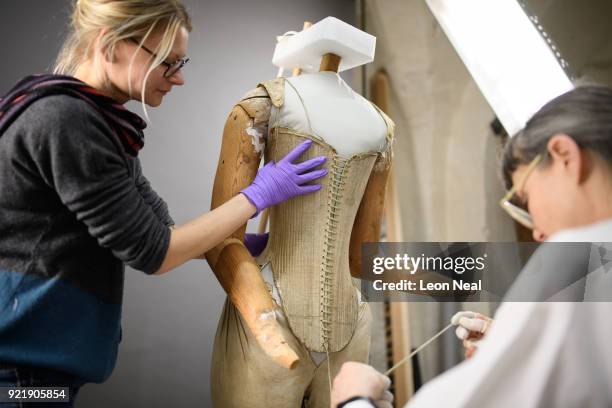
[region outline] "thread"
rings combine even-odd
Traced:
[[[415,355],[423,349],[428,345],[434,340],[440,336],[450,328],[454,325],[451,323],[441,330],[416,349],[406,357],[397,363],[395,365],[385,372],[386,377],[387,376],[400,366],[408,361]]]

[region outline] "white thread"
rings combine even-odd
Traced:
[[[402,360],[394,365],[394,366],[385,372],[386,377],[387,376],[396,369],[400,366],[406,362],[423,349],[434,340],[445,332],[454,325],[451,323],[439,332],[437,333]]]

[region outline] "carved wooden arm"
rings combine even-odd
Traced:
[[[382,156],[378,157],[371,173],[355,219],[352,231],[349,252],[349,264],[352,277],[361,278],[361,243],[380,241],[380,233],[384,208],[386,192],[391,166],[391,152],[387,151],[387,158]],[[402,271],[390,271],[385,274],[386,280],[390,282],[406,279],[416,282],[421,280],[425,283],[446,283],[451,286],[452,280],[442,275],[423,270],[419,270],[407,277]],[[410,293],[434,296],[446,296],[453,295],[453,291],[441,290],[431,290],[425,291],[415,290]]]
[[[299,361],[297,354],[292,350],[283,337],[275,313],[277,307],[267,289],[258,265],[243,243],[246,223],[220,244],[206,253],[206,259],[226,292],[263,350],[275,361],[284,367],[293,368]],[[220,157],[214,183],[211,208],[217,207],[237,194],[251,183],[257,173],[262,153],[256,150],[252,137],[247,131],[253,123],[253,119],[242,106],[236,105],[228,117],[224,130]]]
[[[352,277],[361,278],[361,244],[367,242],[376,242],[380,241],[380,234],[387,186],[391,165],[391,154],[390,150],[387,157],[380,155],[377,158],[371,173],[355,219],[351,235],[349,250],[349,265]]]

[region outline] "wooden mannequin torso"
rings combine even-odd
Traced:
[[[288,368],[295,367],[298,362],[298,356],[287,343],[277,322],[278,309],[262,277],[259,265],[250,255],[242,243],[245,228],[242,228],[206,255],[210,265],[247,326],[264,352],[277,363]],[[342,116],[337,123],[320,127],[326,139],[330,139],[348,155],[368,152],[374,155],[366,170],[359,172],[364,183],[355,198],[360,200],[359,209],[347,216],[352,227],[344,232],[345,251],[350,253],[345,268],[354,276],[359,276],[359,250],[362,242],[378,241],[380,232],[380,219],[382,214],[386,184],[391,156],[389,151],[379,154],[386,145],[386,126],[382,116],[369,104],[365,105],[360,97],[353,100],[354,114],[362,116],[371,115],[372,130],[352,137],[360,143],[350,143],[352,133],[344,131],[347,119]],[[280,95],[270,94],[263,88],[257,88],[246,95],[234,108],[229,117],[225,127],[221,152],[213,193],[212,208],[216,207],[236,194],[250,183],[256,174],[264,148],[269,149],[265,144],[265,129],[277,119],[270,117],[283,112],[274,106]],[[335,73],[321,73],[308,77],[291,79],[308,108],[311,102],[306,85],[313,79],[322,83],[331,79],[337,86],[330,88],[330,96],[349,96],[345,83],[338,81]],[[314,106],[311,118],[314,130],[325,122],[323,113],[319,113]],[[333,125],[338,128],[338,132],[326,132]],[[356,144],[360,146],[355,151],[350,151]],[[293,89],[282,94],[288,96]],[[370,133],[370,138],[363,136]]]

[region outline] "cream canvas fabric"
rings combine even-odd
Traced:
[[[244,323],[240,315],[231,302],[227,300],[218,326],[214,344],[214,352],[212,357],[211,390],[213,405],[219,408],[320,408],[330,408],[330,397],[327,359],[319,363],[311,357],[309,350],[293,334],[282,312],[277,311],[277,319],[283,330],[283,334],[288,343],[301,359],[296,368],[289,370],[277,364],[264,353]],[[357,328],[352,339],[341,351],[329,354],[332,377],[339,372],[341,365],[346,361],[356,361],[367,362],[368,358],[370,341],[371,313],[367,303],[362,303],[358,309]]]

